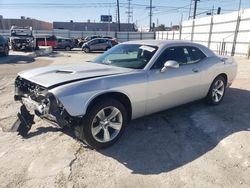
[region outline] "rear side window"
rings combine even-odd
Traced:
[[[196,63],[200,61],[206,57],[206,56],[202,51],[195,47],[189,47],[186,49],[188,49],[190,56],[190,62],[189,60],[188,64],[192,63]]]
[[[177,62],[181,65],[191,64],[196,63],[205,58],[206,57],[203,52],[201,52],[198,48],[187,46],[180,46],[176,47],[171,47],[166,49],[160,56],[157,60],[155,64],[153,65],[152,69],[160,69],[165,65],[163,64],[169,60],[173,60]]]

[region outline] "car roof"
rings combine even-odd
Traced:
[[[107,40],[111,40],[110,39],[104,38],[95,38],[93,39],[92,39],[89,41],[88,42],[101,39]]]
[[[178,43],[182,44],[186,43],[184,44],[189,44],[191,45],[195,43],[193,43],[188,41],[182,40],[134,40],[136,41],[131,41],[125,42],[123,43],[132,44],[138,44],[147,45],[160,46],[168,44],[174,44]]]
[[[191,42],[192,41],[178,40],[137,40],[133,41],[130,41],[122,43],[125,44],[134,44],[147,45],[152,46],[163,47],[167,45],[175,44],[184,45],[188,45],[196,47],[203,51],[206,55],[207,56],[213,56],[215,55],[214,52],[205,46],[200,44]]]

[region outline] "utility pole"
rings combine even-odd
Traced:
[[[150,18],[150,23],[149,26],[150,24],[149,28],[150,32],[152,29],[152,0],[150,0],[150,16],[149,14]]]
[[[188,20],[191,18],[191,14],[192,4],[193,0],[191,0],[189,9],[189,13]]]
[[[194,0],[195,2],[194,6],[193,19],[197,18],[196,17],[197,7],[197,2],[201,0]]]
[[[239,1],[238,14],[240,12],[242,0],[239,0]]]
[[[117,7],[118,21],[118,31],[120,31],[120,17],[119,4],[119,0],[117,0]]]
[[[132,16],[131,5],[131,1],[133,0],[127,0],[128,2],[128,11],[125,12],[128,14],[128,23],[130,23],[130,18],[132,17],[131,14]]]
[[[150,18],[149,31],[152,31],[152,0],[150,0],[150,15],[149,13]]]
[[[239,0],[238,15],[236,26],[235,32],[234,35],[233,43],[232,47],[231,56],[234,56],[235,54],[236,47],[238,34],[241,20],[241,16],[240,12],[241,8],[241,0]]]
[[[150,10],[149,15],[150,19],[149,26],[149,31],[152,31],[152,17],[153,13],[152,15],[152,9],[156,7],[153,7],[152,4],[152,0],[150,0],[150,6],[149,7],[145,7]]]

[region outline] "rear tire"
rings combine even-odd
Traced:
[[[211,85],[208,93],[206,97],[206,100],[209,105],[217,105],[221,103],[224,97],[226,88],[226,81],[224,77],[222,76],[217,76],[214,80]]]
[[[86,114],[83,118],[82,123],[74,128],[75,136],[80,140],[84,142],[88,145],[93,148],[98,149],[104,148],[112,145],[119,139],[124,132],[127,120],[127,113],[125,107],[118,101],[114,99],[110,98],[105,98],[94,103],[92,107],[88,110]]]

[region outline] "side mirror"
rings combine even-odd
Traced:
[[[164,67],[159,71],[162,72],[162,73],[166,71],[167,69],[172,68],[174,69],[179,68],[179,63],[175,61],[171,60],[168,61],[164,63]]]

